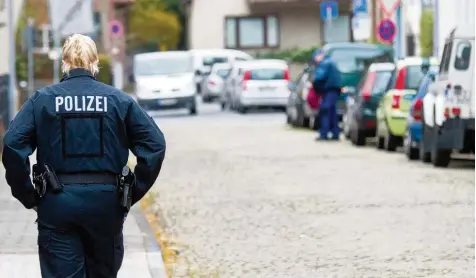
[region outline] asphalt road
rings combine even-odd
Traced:
[[[162,172],[153,191],[158,193],[160,209],[166,223],[168,233],[186,246],[180,249],[181,260],[173,277],[286,277],[301,278],[332,277],[452,277],[465,278],[474,277],[474,189],[475,183],[474,162],[455,162],[447,169],[437,169],[419,162],[409,162],[403,154],[377,151],[373,145],[357,149],[347,142],[315,142],[313,132],[292,129],[286,126],[284,112],[261,112],[242,115],[220,111],[218,105],[199,105],[199,116],[188,116],[186,111],[151,113],[165,133],[168,148]]]

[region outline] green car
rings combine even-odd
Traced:
[[[369,66],[373,63],[394,62],[394,51],[392,47],[387,46],[362,43],[331,43],[326,45],[322,48],[323,52],[331,58],[336,64],[341,74],[341,78],[343,90],[337,105],[339,119],[342,120],[342,116],[345,112],[345,100],[349,92],[354,91]]]
[[[376,136],[377,134],[377,148],[389,151],[395,151],[397,147],[402,146],[407,124],[407,120],[412,102],[417,92],[421,80],[429,69],[433,71],[438,70],[439,61],[435,58],[426,59],[419,57],[408,57],[397,62],[390,82],[384,97],[380,100],[376,115],[377,119]]]

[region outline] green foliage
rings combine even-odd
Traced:
[[[181,26],[179,19],[176,13],[169,11],[165,2],[161,0],[136,0],[132,6],[129,16],[129,32],[134,38],[132,42],[138,45],[150,42],[152,39],[159,46],[161,50],[175,49],[177,46],[180,38]]]
[[[285,60],[296,63],[307,63],[312,59],[312,55],[315,50],[319,49],[319,46],[314,46],[316,47],[312,47],[303,49],[297,49],[280,51],[272,52],[261,53],[257,53],[256,58],[263,59],[280,59]]]
[[[429,57],[433,55],[433,20],[434,22],[433,15],[433,10],[425,10],[422,14],[420,20],[420,35],[419,40],[420,38],[421,56],[424,57]]]
[[[99,65],[100,69],[98,74],[96,77],[97,80],[103,83],[110,85],[112,85],[111,62],[110,58],[107,55],[101,54],[99,56]]]

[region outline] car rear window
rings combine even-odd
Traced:
[[[283,69],[277,69],[267,68],[265,69],[254,69],[250,71],[250,80],[284,80],[285,78],[285,70]]]
[[[417,65],[413,66],[408,66],[406,70],[407,70],[406,76],[405,89],[409,89],[418,90],[419,85],[421,80],[425,75],[420,65]],[[438,66],[431,65],[433,66],[430,66],[429,70],[432,71],[438,70]]]
[[[203,65],[206,66],[211,66],[215,64],[216,63],[224,63],[228,62],[228,58],[226,57],[214,57],[208,56],[210,57],[204,57],[203,61]]]
[[[217,75],[223,78],[226,78],[229,74],[231,70],[229,69],[221,69],[217,71]]]
[[[383,93],[386,89],[392,77],[392,71],[378,71],[377,70],[373,88],[372,89],[372,94],[378,94]]]

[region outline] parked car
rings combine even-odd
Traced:
[[[228,63],[217,63],[212,66],[211,73],[204,80],[202,86],[203,90],[202,94],[202,98],[204,102],[210,102],[218,98],[223,94],[225,85],[225,81],[229,74],[231,70],[231,65]]]
[[[366,73],[359,83],[355,91],[348,94],[346,102],[346,112],[343,119],[343,132],[346,137],[350,139],[353,144],[358,146],[365,145],[367,137],[375,137],[376,131],[376,111],[380,100],[384,95],[392,76],[395,66],[393,63],[375,63],[370,65]]]
[[[235,106],[233,102],[233,98],[232,95],[234,95],[234,91],[237,86],[235,85],[239,82],[238,78],[242,73],[243,67],[251,61],[238,61],[230,65],[231,69],[229,75],[225,78],[224,87],[224,93],[221,95],[220,100],[221,110],[229,109],[233,109]]]
[[[236,109],[241,113],[246,113],[249,108],[270,107],[283,109],[286,107],[288,98],[290,93],[289,86],[290,77],[289,70],[287,63],[281,60],[264,59],[251,61],[242,64],[241,71],[237,78],[237,82],[233,84],[235,87],[231,96],[232,103],[232,107]]]
[[[422,136],[422,121],[423,103],[423,99],[427,93],[429,89],[430,85],[434,83],[437,72],[435,71],[430,71],[421,79],[419,87],[414,99],[411,104],[410,109],[409,115],[407,119],[407,127],[405,132],[404,143],[403,143],[406,156],[411,160],[415,160],[420,158],[420,143]],[[425,161],[429,161],[429,155],[427,154],[421,153],[421,159]]]
[[[389,151],[395,151],[398,147],[402,145],[411,104],[418,89],[418,85],[428,69],[433,71],[438,68],[438,62],[435,58],[425,59],[418,57],[408,57],[401,60],[397,61],[395,70],[392,75],[392,79],[389,84],[388,89],[384,96],[380,101],[376,114],[377,118],[377,135],[377,148]]]
[[[157,52],[140,54],[134,55],[133,68],[133,74],[132,78],[135,84],[135,92],[138,104],[148,110],[157,110],[185,108],[193,115],[197,114],[196,95],[196,87],[194,81],[194,72],[192,56],[188,51],[165,51],[163,52]]]
[[[354,91],[360,80],[365,73],[370,64],[375,63],[394,62],[394,53],[393,48],[386,46],[363,43],[345,43],[333,43],[325,45],[322,49],[325,54],[327,55],[336,63],[337,67],[341,74],[342,86],[344,88],[337,104],[338,113],[341,120],[345,111],[345,100],[348,92]]]
[[[211,71],[211,67],[216,63],[232,63],[236,61],[244,61],[251,60],[254,58],[246,53],[242,51],[231,49],[193,49],[189,51],[193,56],[195,76],[195,81],[197,89],[197,93],[201,93],[202,91],[203,80],[209,75]]]
[[[313,129],[317,129],[317,123],[316,118],[318,113],[317,109],[312,109],[307,102],[307,98],[309,93],[314,91],[311,90],[312,86],[310,79],[312,75],[311,68],[305,68],[299,75],[294,82],[291,83],[290,88],[290,93],[287,104],[286,111],[286,119],[287,123],[293,126],[298,127],[309,127]]]

